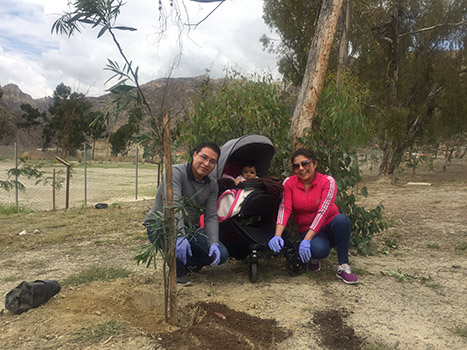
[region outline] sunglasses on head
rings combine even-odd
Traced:
[[[293,162],[292,167],[294,170],[298,170],[300,167],[300,165],[305,168],[307,166],[311,163],[313,162],[310,160],[304,160],[299,163],[294,163]]]

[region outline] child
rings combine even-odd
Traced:
[[[236,187],[240,182],[246,181],[244,180],[249,180],[259,177],[257,176],[256,167],[256,162],[251,160],[248,160],[243,163],[242,168],[241,175],[237,176],[238,177],[235,179],[235,183]]]

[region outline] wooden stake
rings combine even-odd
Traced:
[[[172,235],[168,238],[172,240],[171,245],[169,268],[169,322],[172,326],[177,324],[177,311],[176,288],[176,266],[175,247],[176,233],[173,209],[166,210],[169,227],[168,232]],[[170,129],[169,124],[168,111],[165,109],[163,118],[164,130],[164,163],[166,174],[167,204],[169,208],[173,206],[173,182],[172,155]]]

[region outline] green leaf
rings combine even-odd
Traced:
[[[360,191],[363,196],[366,197],[368,196],[368,191],[366,187],[364,187],[366,186],[362,187],[361,191]]]
[[[79,19],[80,22],[87,24],[94,24],[95,22],[91,20],[87,19]]]
[[[99,32],[97,38],[100,38],[105,32],[108,28],[104,26]]]
[[[116,94],[124,94],[136,88],[133,86],[128,85],[124,84],[117,84],[107,90],[110,92]]]
[[[114,29],[121,30],[136,31],[137,29],[132,27],[120,26],[116,26],[112,28]]]

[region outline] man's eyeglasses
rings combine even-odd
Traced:
[[[215,166],[217,164],[217,160],[212,158],[209,158],[207,155],[203,154],[198,154],[198,155],[203,161],[204,164],[207,161],[209,161],[209,164]]]
[[[300,165],[304,168],[313,162],[310,160],[304,160],[299,163],[293,163],[292,166],[293,170],[299,170],[300,166]]]

